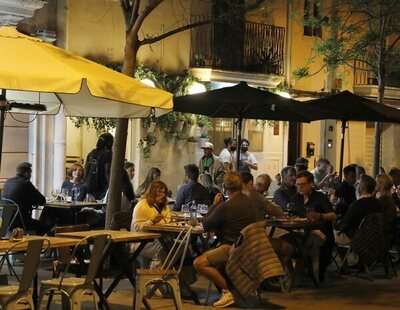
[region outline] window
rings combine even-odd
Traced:
[[[315,0],[305,0],[304,3],[304,35],[307,36],[315,36],[322,37],[322,30],[321,26],[316,26],[314,25],[316,21],[320,18],[319,5]]]

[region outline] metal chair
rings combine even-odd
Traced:
[[[53,262],[53,277],[58,277],[62,269],[69,264],[72,265],[76,265],[80,263],[71,257],[71,247],[61,247],[56,249],[56,258]],[[63,226],[55,226],[53,229],[55,235],[62,233],[68,232],[89,231],[91,227],[87,224],[79,224],[81,225]],[[78,276],[79,274],[79,270],[74,270],[73,274],[74,272]]]
[[[53,278],[58,278],[62,270],[65,270],[66,265],[70,264],[70,272],[75,274],[77,278],[83,274],[84,267],[76,260],[71,257],[71,247],[60,247],[53,250],[55,256],[53,262]],[[53,229],[54,235],[57,235],[59,233],[71,232],[82,231],[89,231],[91,227],[87,224],[79,224],[81,225],[61,226],[55,226]],[[53,296],[53,292],[50,292],[48,299],[48,307],[50,306]],[[89,261],[85,261],[86,264]]]
[[[16,309],[17,305],[23,302],[28,303],[30,309],[35,309],[30,288],[40,263],[40,257],[44,242],[48,243],[46,247],[48,249],[50,245],[49,239],[39,238],[24,240],[14,244],[6,251],[5,256],[6,259],[2,261],[0,268],[1,268],[5,260],[8,260],[8,256],[16,252],[21,251],[22,245],[27,243],[26,260],[28,263],[24,264],[21,279],[18,276],[12,268],[12,270],[20,284],[18,285],[0,286],[0,304],[2,309]]]
[[[155,291],[157,286],[161,284],[167,284],[172,288],[174,301],[175,303],[176,309],[183,309],[180,293],[178,277],[182,269],[191,235],[192,227],[190,227],[182,230],[177,237],[162,266],[161,269],[152,270],[150,269],[136,269],[135,293],[133,303],[133,308],[139,310],[141,307],[142,301],[145,295],[145,289],[148,284],[156,284],[151,291]],[[173,268],[180,259],[180,261],[178,269]],[[152,295],[151,292],[149,298]]]
[[[81,247],[93,241],[93,247],[91,253],[91,257],[85,278],[69,277],[64,277],[68,272],[71,262],[67,265],[60,278],[56,278],[41,281],[41,284],[39,300],[39,305],[40,305],[45,294],[49,292],[60,291],[64,297],[69,299],[70,309],[80,309],[83,294],[87,291],[95,292],[97,293],[95,286],[94,281],[103,261],[104,254],[106,253],[111,242],[111,235],[107,234],[95,234],[84,238],[76,245],[71,255],[73,257],[79,260],[77,253]],[[95,299],[96,309],[97,307],[97,303]],[[95,298],[95,294],[93,294],[93,298]],[[63,303],[67,300],[63,299]]]
[[[12,227],[18,216],[20,220],[23,228],[25,232],[27,231],[26,226],[21,213],[19,205],[14,201],[10,199],[4,198],[0,198],[0,206],[2,209],[1,218],[2,216],[2,223],[0,229],[0,236],[5,236],[9,234],[12,229]]]
[[[371,272],[377,262],[383,263],[386,275],[390,278],[398,275],[390,258],[389,249],[389,243],[384,226],[384,218],[383,213],[375,213],[366,216],[361,222],[349,245],[342,245],[338,244],[338,247],[342,247],[346,248],[346,253],[341,264],[338,269],[336,276],[337,277],[346,263],[349,255],[352,251],[357,255],[360,267],[364,267],[370,281],[374,281]],[[355,274],[358,275],[360,270]]]

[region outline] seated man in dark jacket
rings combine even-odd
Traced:
[[[203,203],[208,205],[211,203],[210,198],[210,194],[208,190],[202,185],[198,182],[199,174],[199,168],[194,164],[191,164],[184,166],[185,174],[185,178],[184,180],[186,184],[180,187],[177,196],[175,203],[173,207],[173,211],[181,211],[182,205],[194,201],[197,203]]]
[[[338,198],[342,198],[342,200],[336,207],[336,213],[344,216],[348,210],[349,206],[356,200],[356,192],[354,186],[356,182],[356,165],[349,165],[344,167],[343,171],[344,179],[340,184],[336,191],[335,196]]]
[[[30,181],[32,170],[32,165],[26,161],[17,165],[17,175],[14,177],[7,180],[4,185],[2,195],[3,198],[11,199],[18,204],[21,212],[23,221],[27,230],[34,230],[39,235],[44,235],[51,229],[47,225],[31,217],[34,204],[35,205],[45,205],[46,199],[34,186]],[[17,217],[10,228],[23,227],[20,217]]]
[[[383,212],[380,201],[376,198],[373,195],[376,186],[376,182],[373,178],[367,175],[364,175],[361,177],[359,189],[360,193],[360,199],[353,202],[350,206],[348,211],[344,217],[335,225],[335,228],[338,232],[335,237],[336,241],[341,244],[350,244],[352,238],[360,225],[360,224],[365,217],[370,214]]]

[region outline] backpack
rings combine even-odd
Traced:
[[[85,176],[86,174],[85,182],[88,186],[87,193],[92,194],[90,195],[96,196],[96,194],[99,189],[99,178],[101,177],[99,171],[99,160],[104,153],[108,151],[104,149],[98,150],[100,149],[94,149],[88,154],[87,159],[85,166]]]

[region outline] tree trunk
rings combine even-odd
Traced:
[[[112,161],[111,168],[109,188],[108,204],[107,208],[105,228],[108,229],[115,213],[121,210],[121,204],[122,184],[125,154],[126,150],[127,132],[129,120],[127,119],[118,119],[117,121]],[[136,61],[136,57],[139,46],[138,45],[138,40],[137,36],[132,39],[127,32],[126,37],[126,42],[124,60],[122,71],[122,73],[129,76],[133,76]]]

